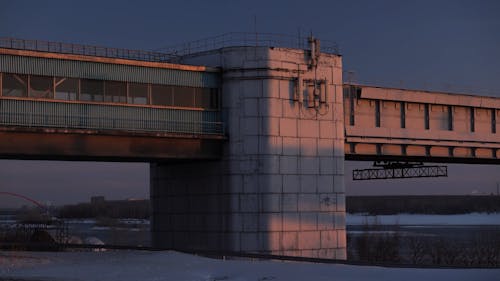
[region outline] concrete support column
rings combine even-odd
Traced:
[[[228,137],[222,157],[219,161],[199,161],[151,165],[151,194],[153,205],[153,241],[156,246],[180,248],[241,251],[298,256],[346,259],[344,164],[344,125],[341,60],[339,56],[321,54],[316,68],[309,65],[308,51],[260,47],[239,47],[219,50],[185,58],[186,62],[220,67],[224,68],[222,103]]]

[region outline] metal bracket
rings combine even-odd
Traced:
[[[363,180],[386,179],[418,178],[433,177],[447,177],[447,166],[441,166],[435,165],[429,166],[425,165],[421,162],[408,162],[386,161],[375,161],[373,165],[376,168],[368,169],[357,169],[353,170],[353,180]]]

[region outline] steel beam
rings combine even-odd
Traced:
[[[409,167],[381,168],[363,169],[359,169],[353,170],[353,180],[364,180],[387,179],[417,178],[432,177],[447,177],[447,166],[419,166],[417,167]]]

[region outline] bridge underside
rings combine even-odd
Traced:
[[[107,161],[126,161],[143,162],[152,161],[157,162],[184,159],[220,159],[223,141],[221,136],[198,136],[186,134],[162,133],[133,133],[129,132],[69,129],[41,128],[12,127],[0,127],[0,158],[21,159],[80,160]]]
[[[500,159],[486,158],[455,157],[435,156],[422,156],[400,155],[380,155],[372,154],[374,155],[366,154],[345,154],[345,160],[350,161],[392,161],[415,162],[442,163],[470,164],[500,164]]]

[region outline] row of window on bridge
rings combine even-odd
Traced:
[[[72,78],[41,76],[5,73],[0,73],[0,96],[13,97],[47,99],[51,99],[71,101],[96,102],[105,102],[127,104],[184,107],[214,110],[218,108],[219,100],[218,88],[208,88],[152,84],[99,80]]]
[[[355,126],[357,122],[364,124],[372,124],[376,127],[394,128],[425,129],[425,130],[434,129],[465,132],[474,132],[479,131],[483,133],[488,132],[493,134],[497,134],[497,127],[500,123],[497,117],[500,113],[500,111],[494,108],[479,108],[463,106],[407,102],[397,101],[385,101],[360,98],[361,88],[344,88],[344,97],[346,101],[345,114],[346,121],[348,121],[349,126]]]

